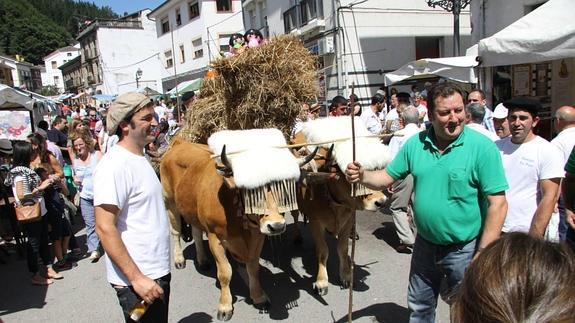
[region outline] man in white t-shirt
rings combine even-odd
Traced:
[[[490,139],[494,142],[500,139],[496,134],[488,130],[481,124],[483,120],[485,115],[486,107],[478,103],[470,103],[465,106],[465,111],[466,115],[465,119],[467,127],[475,131],[480,133]]]
[[[414,107],[418,110],[419,114],[419,123],[422,124],[429,121],[427,107],[420,102],[423,100],[422,94],[421,96],[420,92],[415,92],[413,98],[413,107]]]
[[[382,112],[384,105],[384,97],[380,94],[376,93],[371,99],[371,105],[362,113],[360,117],[366,126],[369,131],[373,134],[378,135],[382,133],[383,127],[380,116]]]
[[[484,106],[486,109],[484,118],[481,124],[488,130],[495,133],[495,130],[493,121],[492,112],[487,106],[487,102],[485,94],[481,89],[473,89],[468,95],[468,103],[479,103]]]
[[[148,305],[147,310],[140,322],[167,322],[170,285],[170,256],[168,219],[163,201],[161,185],[153,169],[144,156],[144,146],[153,141],[155,137],[155,128],[159,125],[155,119],[152,101],[143,94],[131,92],[118,96],[107,113],[107,129],[110,135],[118,134],[120,141],[107,152],[96,167],[94,174],[94,199],[96,222],[96,229],[106,253],[107,279],[116,291],[126,322],[130,322],[130,313],[134,306],[143,300]]]
[[[563,162],[563,166],[567,163],[569,156],[575,145],[575,107],[569,106],[563,106],[556,110],[554,121],[555,129],[558,134],[551,142],[553,144],[562,152]],[[561,197],[559,200],[559,212],[560,216],[559,235],[561,241],[565,241],[567,229],[567,224],[565,220],[565,210],[563,200]]]
[[[508,119],[512,136],[500,140],[496,143],[502,155],[502,160],[507,180],[509,184],[509,189],[506,193],[508,204],[508,211],[502,231],[507,232],[522,231],[537,237],[545,237],[551,240],[557,240],[558,213],[552,219],[558,195],[560,181],[564,174],[561,154],[557,148],[546,140],[536,135],[533,131],[539,121],[538,112],[541,108],[541,104],[537,101],[529,98],[516,98],[503,103],[508,109]]]
[[[396,181],[391,188],[392,194],[390,200],[390,209],[397,234],[401,243],[395,248],[397,252],[411,254],[415,239],[408,216],[408,208],[411,200],[413,189],[413,178],[411,174],[404,179]],[[401,113],[400,118],[405,125],[403,129],[396,131],[389,144],[391,158],[394,158],[407,140],[421,131],[419,124],[420,116],[419,111],[412,106],[407,108]]]

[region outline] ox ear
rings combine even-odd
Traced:
[[[299,158],[298,161],[299,167],[303,167],[304,166],[313,160],[318,151],[319,147],[316,147],[314,151],[310,154],[304,157]]]
[[[316,172],[307,172],[303,171],[301,174],[299,182],[300,181],[303,185],[307,186],[326,183],[327,182],[331,180],[338,180],[340,176],[336,173]]]
[[[216,164],[216,167],[219,174],[225,177],[232,177],[233,175],[231,164],[228,159],[226,153],[226,146],[224,145],[221,152],[220,157],[222,164]]]

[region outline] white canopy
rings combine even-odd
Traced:
[[[473,68],[478,65],[475,56],[460,56],[458,57],[434,58],[426,58],[411,62],[392,72],[385,74],[385,85],[388,86],[395,83],[409,79],[420,78],[427,76],[440,76],[452,80],[465,83],[476,83],[477,79]]]
[[[492,66],[509,65],[539,62],[571,57],[575,57],[575,20],[573,14],[575,10],[575,0],[550,0],[538,8],[492,36],[481,40],[479,44],[479,55],[481,59],[481,66]]]
[[[6,85],[0,84],[0,110],[26,110],[31,111],[33,110],[34,100],[28,96]]]

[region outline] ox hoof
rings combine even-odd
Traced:
[[[348,280],[343,280],[342,283],[342,289],[348,289],[350,286],[350,281]]]
[[[228,311],[224,311],[218,310],[217,317],[218,320],[221,321],[227,321],[231,319],[233,315],[233,310]]]
[[[321,286],[317,284],[314,284],[314,289],[317,293],[319,296],[323,296],[327,295],[328,291],[328,286]]]
[[[184,269],[186,266],[185,260],[184,262],[175,262],[175,268],[178,269]]]
[[[269,310],[271,306],[271,302],[269,301],[265,301],[263,302],[254,304],[254,307],[260,311],[266,312],[266,314]]]

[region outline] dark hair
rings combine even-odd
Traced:
[[[27,136],[27,139],[30,141],[31,145],[35,145],[38,146],[38,153],[40,157],[41,162],[44,163],[49,163],[49,156],[50,152],[46,149],[46,142],[45,138],[41,135],[37,133],[34,133]]]
[[[469,94],[470,94],[474,92],[476,92],[480,94],[481,100],[485,100],[486,96],[484,91],[480,89],[474,89],[469,92]]]
[[[13,142],[13,154],[12,161],[13,167],[22,166],[29,167],[30,165],[32,154],[32,147],[31,143],[22,140],[18,140]]]
[[[447,83],[442,83],[434,86],[428,91],[428,102],[427,100],[428,107],[427,107],[430,113],[434,111],[436,102],[435,102],[438,97],[447,98],[452,96],[457,93],[461,96],[462,100],[464,97],[463,91],[457,86],[453,84]]]
[[[384,98],[382,94],[376,93],[371,99],[371,105],[376,105],[374,104],[382,103],[384,102]]]
[[[404,104],[409,105],[411,104],[410,100],[411,98],[410,94],[405,92],[401,92],[396,95],[399,104],[404,103]]]
[[[341,105],[346,105],[348,104],[348,100],[344,97],[339,95],[333,98],[329,107],[329,109],[330,111],[337,107]]]
[[[158,130],[159,128],[159,133],[164,133],[168,131],[169,127],[169,123],[166,121],[162,121],[159,123]]]
[[[38,127],[38,128],[42,129],[46,131],[48,131],[48,129],[49,125],[47,121],[43,120],[39,121],[37,125]]]
[[[245,32],[244,36],[243,36],[245,41],[248,42],[247,36],[248,37],[250,35],[254,35],[258,37],[263,40],[263,36],[261,32],[259,30],[255,29],[249,29],[249,30]]]
[[[573,285],[575,278],[575,256],[566,244],[558,244],[546,241],[540,238],[534,238],[525,233],[516,232],[506,234],[483,250],[467,269],[458,296],[452,308],[453,322],[460,323],[506,322],[572,322],[575,318],[575,289]]]
[[[61,116],[57,116],[54,119],[53,123],[52,121],[52,127],[54,127],[58,125],[64,121],[66,120]]]
[[[229,39],[229,46],[232,47],[234,46],[234,43],[236,39],[240,39],[244,40],[244,36],[242,34],[238,33],[235,33],[231,35]]]

